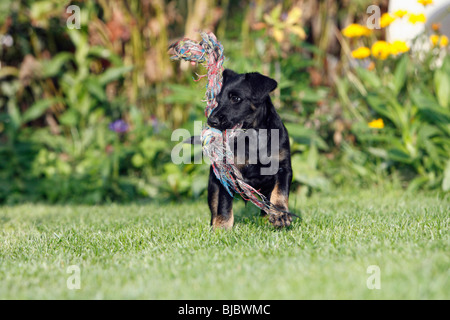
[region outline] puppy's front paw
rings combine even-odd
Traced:
[[[278,228],[289,227],[292,222],[292,218],[290,214],[286,213],[280,213],[276,214],[270,214],[269,219],[269,220],[274,226],[274,227]]]

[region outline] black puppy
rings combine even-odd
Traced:
[[[227,69],[223,73],[223,84],[221,92],[217,97],[218,106],[214,110],[207,120],[208,125],[221,131],[237,127],[244,133],[253,132],[244,136],[241,140],[252,140],[242,148],[238,149],[239,137],[232,142],[235,158],[235,163],[242,174],[244,181],[260,192],[279,209],[273,212],[262,212],[263,216],[270,213],[269,220],[275,227],[282,227],[289,226],[292,221],[288,208],[288,200],[292,175],[289,140],[288,133],[273,105],[269,95],[277,86],[277,81],[258,73],[239,74]],[[211,166],[208,187],[208,201],[211,212],[211,225],[215,228],[232,228],[234,221],[232,206],[233,199],[216,177]],[[262,155],[268,155],[270,149],[269,161]],[[257,145],[257,154],[252,153]]]

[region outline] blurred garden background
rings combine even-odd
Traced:
[[[408,1],[366,0],[349,1],[315,0],[253,1],[217,0],[142,0],[116,1],[2,0],[0,6],[0,204],[41,201],[51,203],[98,203],[144,199],[172,200],[197,198],[205,196],[209,169],[207,164],[174,164],[171,160],[172,149],[180,141],[170,141],[175,128],[193,129],[194,120],[204,120],[205,81],[194,82],[195,73],[204,74],[205,68],[169,60],[168,45],[184,36],[199,39],[198,30],[213,31],[224,46],[226,59],[225,66],[240,73],[257,71],[276,79],[279,85],[272,98],[290,133],[294,179],[292,194],[305,197],[316,192],[331,192],[345,188],[363,188],[376,185],[387,185],[413,192],[420,190],[450,191],[450,65],[448,36],[450,32],[450,1],[412,0]],[[366,22],[374,15],[366,9],[373,4],[380,9],[379,29],[369,29]],[[74,11],[66,10],[71,4],[80,8],[79,27],[74,26]],[[409,30],[419,31],[409,38],[395,38],[407,34]]]

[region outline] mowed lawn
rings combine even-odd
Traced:
[[[246,208],[241,200],[235,202],[235,226],[233,230],[211,232],[209,225],[209,211],[206,201],[173,203],[89,206],[85,205],[50,206],[33,204],[0,207],[0,299],[450,299],[450,270],[449,229],[450,195],[424,194],[407,195],[399,191],[384,192],[373,190],[349,192],[333,195],[320,194],[302,201],[291,196],[291,204],[297,213],[301,209],[302,220],[296,220],[289,230],[275,230],[250,203]],[[74,283],[74,276],[79,278],[80,289],[70,288]]]

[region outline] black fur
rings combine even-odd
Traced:
[[[261,129],[267,129],[267,150],[274,161],[279,161],[278,170],[270,175],[261,175],[261,169],[271,166],[260,158],[259,153],[256,163],[249,160],[249,146],[245,145],[245,162],[237,165],[247,183],[262,193],[278,207],[286,212],[285,214],[271,214],[269,218],[272,223],[278,227],[288,226],[292,220],[291,216],[288,212],[287,201],[289,194],[292,175],[289,140],[288,133],[273,105],[269,95],[277,86],[277,81],[258,73],[238,74],[228,69],[223,72],[223,87],[217,98],[218,105],[207,120],[208,125],[223,131],[234,127],[238,124],[242,124],[242,129],[252,129],[257,133]],[[211,220],[212,227],[221,227],[228,228],[233,225],[232,198],[215,176],[211,167],[208,188],[208,200],[212,215]],[[272,155],[270,153],[272,142],[271,129],[278,129],[279,143],[278,154]],[[235,140],[233,147],[236,155],[237,147]],[[275,188],[276,194],[272,194]]]

